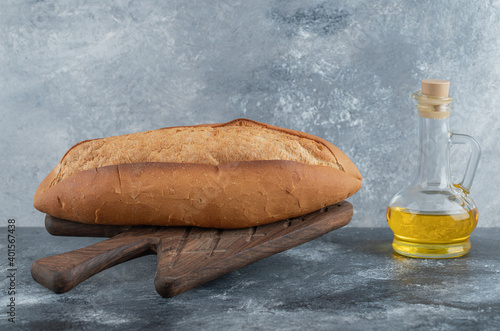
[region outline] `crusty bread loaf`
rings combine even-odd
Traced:
[[[149,225],[182,226],[187,225],[222,228],[240,228],[260,225],[305,214],[340,201],[357,192],[362,184],[362,176],[349,158],[331,143],[309,134],[277,127],[244,119],[239,119],[227,123],[168,128],[107,138],[84,141],[73,146],[39,186],[35,194],[34,203],[35,208],[53,216],[79,222],[124,225]]]

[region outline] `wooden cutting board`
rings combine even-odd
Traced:
[[[302,244],[349,223],[352,217],[352,205],[348,202],[344,201],[300,217],[256,227],[232,230],[213,229],[190,227],[128,226],[98,225],[90,225],[60,219],[47,215],[45,222],[46,230],[53,235],[68,236],[111,237],[109,239],[81,249],[53,256],[42,258],[34,262],[31,268],[32,277],[40,284],[57,293],[65,293],[91,276],[120,263],[148,254],[157,254],[157,266],[154,284],[157,292],[164,297],[171,297],[269,256]]]

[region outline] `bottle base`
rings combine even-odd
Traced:
[[[398,239],[395,237],[392,245],[395,252],[402,255],[414,258],[442,259],[447,258],[454,258],[462,256],[466,254],[470,251],[471,246],[469,238],[463,242],[455,243],[441,244],[419,243],[410,242]]]

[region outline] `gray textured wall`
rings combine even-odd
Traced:
[[[42,226],[44,216],[32,207],[33,194],[37,186],[70,146],[82,140],[176,125],[226,121],[243,117],[316,134],[334,143],[349,155],[365,177],[363,189],[350,199],[356,208],[352,226],[385,226],[385,208],[392,195],[410,181],[415,170],[417,119],[411,94],[418,89],[420,78],[442,78],[452,80],[451,94],[455,97],[451,124],[454,131],[474,135],[484,148],[472,194],[480,210],[480,226],[498,226],[499,201],[497,197],[499,178],[496,142],[499,136],[500,66],[500,1],[494,1],[246,1],[242,0],[194,1],[18,1],[2,1],[0,13],[0,36],[1,176],[4,180],[0,194],[2,219],[16,217],[19,225]],[[456,177],[463,171],[466,151],[458,149],[452,153]]]

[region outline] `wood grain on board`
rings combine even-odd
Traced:
[[[235,230],[188,227],[91,225],[63,220],[47,215],[45,224],[48,232],[54,235],[74,236],[110,237],[111,238],[90,246],[73,251],[40,259],[34,262],[31,268],[32,277],[39,283],[57,293],[65,293],[85,280],[101,271],[118,264],[148,254],[158,254],[157,266],[154,284],[157,292],[164,297],[171,297],[269,256],[291,248],[319,237],[324,234],[348,224],[352,217],[352,206],[349,202],[344,201],[303,216],[256,227]]]

